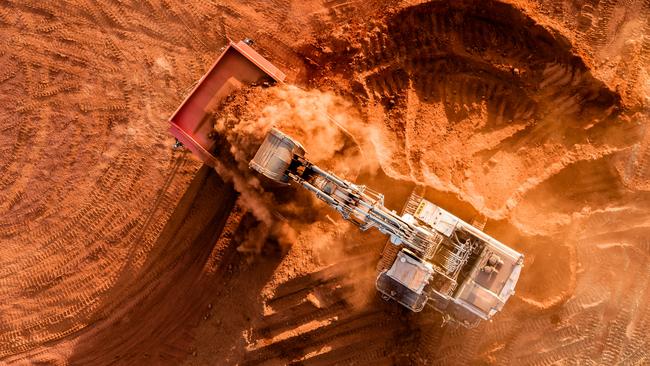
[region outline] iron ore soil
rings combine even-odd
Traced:
[[[641,0],[393,1],[389,0],[251,1],[4,1],[0,6],[0,363],[26,365],[201,365],[352,364],[363,365],[566,364],[641,365],[650,363],[650,50],[650,2]],[[470,330],[442,324],[440,315],[430,312],[412,314],[393,303],[384,303],[374,291],[374,270],[385,236],[352,230],[324,206],[290,248],[269,240],[252,254],[240,248],[255,232],[255,222],[231,185],[182,149],[173,150],[167,120],[231,38],[236,41],[248,37],[256,41],[253,47],[287,74],[289,83],[341,97],[372,136],[354,136],[370,143],[360,147],[376,159],[377,169],[356,179],[386,193],[387,206],[398,211],[414,186],[425,187],[428,198],[468,221],[479,214],[487,218],[486,232],[525,254],[527,261],[515,295],[494,319]]]

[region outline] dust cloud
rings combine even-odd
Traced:
[[[356,137],[370,134],[358,134],[359,130],[366,128],[354,106],[343,98],[332,93],[318,90],[304,90],[289,84],[265,88],[258,86],[247,87],[229,96],[215,112],[214,127],[214,136],[217,141],[217,155],[220,159],[215,168],[224,179],[231,181],[240,195],[240,203],[249,210],[258,222],[245,241],[240,245],[239,251],[249,253],[260,253],[266,240],[275,240],[285,252],[297,239],[297,231],[304,232],[316,219],[323,207],[312,195],[290,187],[279,188],[252,170],[248,166],[269,130],[274,127],[289,135],[305,147],[307,158],[326,169],[330,169],[345,179],[354,180],[361,171],[371,171],[378,167],[376,159],[365,155],[360,148],[361,144],[347,129],[354,128]]]

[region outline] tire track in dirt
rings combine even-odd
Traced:
[[[402,112],[411,106],[401,104],[411,79],[418,97],[428,103],[439,102],[450,123],[464,125],[462,121],[474,114],[488,113],[478,132],[492,140],[488,135],[503,136],[481,150],[472,151],[473,157],[456,157],[460,164],[485,164],[497,151],[519,150],[530,144],[536,144],[558,135],[558,125],[551,121],[561,117],[566,122],[559,130],[574,128],[570,125],[595,117],[611,121],[612,108],[616,108],[618,97],[600,82],[591,78],[584,63],[572,53],[562,39],[558,39],[504,4],[492,3],[493,11],[475,7],[471,1],[455,6],[425,4],[404,10],[393,16],[382,26],[376,26],[359,44],[359,53],[355,58],[359,71],[358,78],[365,87],[371,103],[382,105],[367,113],[384,113],[385,131],[397,145],[390,150],[395,159],[383,162],[393,175],[422,177],[420,173],[404,170],[404,165],[392,162],[406,159],[402,152],[409,149],[404,146]],[[503,167],[498,161],[487,170],[470,168],[471,173],[488,182],[495,181],[491,174],[504,174]],[[445,138],[456,140],[461,132],[450,132]],[[519,189],[529,190],[521,178],[511,177],[523,184]],[[514,26],[519,32],[505,31]],[[538,179],[548,179],[545,172]],[[449,178],[437,176],[432,181]],[[495,186],[485,187],[495,193]],[[570,152],[576,146],[566,145]],[[499,63],[510,65],[505,70]],[[484,113],[480,111],[482,103],[486,109]],[[503,197],[503,205],[509,199]],[[415,154],[416,161],[422,160]]]
[[[20,122],[5,132],[7,159],[3,159],[0,195],[8,198],[3,209],[11,210],[12,215],[1,215],[2,238],[10,243],[1,249],[0,292],[8,299],[28,298],[21,310],[9,310],[14,304],[5,302],[2,306],[0,358],[20,359],[20,352],[42,353],[41,345],[75,334],[96,320],[98,311],[104,309],[104,297],[120,277],[128,259],[144,261],[197,165],[169,159],[165,131],[165,114],[170,113],[175,104],[161,99],[173,93],[176,83],[187,85],[201,70],[188,71],[181,69],[174,79],[159,77],[166,67],[159,51],[172,46],[162,38],[139,37],[131,19],[151,18],[134,5],[81,2],[74,3],[6,2],[2,4],[2,29],[21,32],[22,36],[7,38],[0,58],[8,71],[2,85],[7,104],[16,106],[8,117]],[[129,96],[128,91],[138,84],[139,74],[147,77],[147,98]],[[137,64],[135,53],[145,53],[154,50],[150,63]],[[69,32],[80,24],[85,26],[85,38]],[[163,27],[171,34],[181,34],[177,24]],[[123,70],[128,63],[134,63],[131,75]],[[88,69],[98,70],[96,76],[89,75]],[[49,178],[50,186],[38,182]],[[185,62],[178,58],[174,67]]]

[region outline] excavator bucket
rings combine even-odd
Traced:
[[[244,86],[253,83],[282,83],[286,75],[254,50],[245,41],[241,41],[236,44],[232,42],[228,45],[205,75],[201,79],[170,119],[170,131],[174,137],[186,147],[193,152],[195,156],[210,166],[214,166],[216,158],[213,154],[215,146],[215,140],[211,138],[213,127],[212,114],[220,103],[227,95]]]
[[[254,157],[249,164],[250,167],[270,179],[279,183],[285,184],[289,184],[289,177],[286,173],[295,155],[304,156],[305,151],[301,144],[295,141],[275,128],[273,128],[267,134],[262,144]]]

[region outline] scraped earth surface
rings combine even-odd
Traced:
[[[53,2],[11,1],[0,2],[0,313],[0,362],[23,364],[460,364],[650,364],[650,128],[650,4],[646,1],[459,1],[449,2],[391,1],[236,1]],[[429,199],[468,221],[480,214],[488,218],[486,232],[527,256],[516,294],[493,320],[470,330],[442,324],[437,313],[412,314],[395,304],[382,302],[374,292],[374,268],[386,238],[375,232],[360,233],[338,220],[335,212],[321,207],[290,249],[270,239],[256,255],[236,250],[255,232],[256,221],[230,184],[182,150],[173,150],[166,121],[229,40],[255,39],[255,48],[288,75],[288,82],[347,100],[352,118],[339,118],[338,123],[352,133],[376,168],[358,174],[357,180],[386,193],[387,206],[398,211],[413,187],[423,187]],[[257,112],[266,106],[250,104],[241,106]]]

